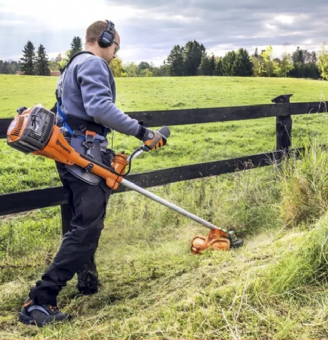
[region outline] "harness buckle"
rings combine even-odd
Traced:
[[[86,171],[87,172],[92,172],[93,167],[94,169],[94,164],[90,163],[84,168]]]
[[[96,134],[95,132],[86,130],[85,135],[85,139],[83,143],[81,144],[87,148],[87,152],[86,155],[91,158],[93,158],[92,154],[91,153],[91,149],[95,148],[94,147],[94,145]]]
[[[83,143],[84,146],[89,149],[93,149],[94,147],[94,140],[95,142],[96,133],[91,131],[86,130],[85,135],[85,141]]]

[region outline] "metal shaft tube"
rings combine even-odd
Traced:
[[[228,232],[224,230],[193,214],[175,205],[144,189],[125,179],[124,178],[120,184],[143,195],[169,208],[175,211],[180,214],[185,216],[195,221],[212,230],[215,229],[219,229],[226,233]]]
[[[145,151],[141,148],[139,148],[139,150],[132,156],[134,157],[130,156],[127,158],[127,162],[129,163],[134,159],[136,158],[144,152]]]

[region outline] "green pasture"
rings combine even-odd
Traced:
[[[293,93],[292,102],[319,101],[325,97],[328,86],[327,82],[292,78],[253,78],[231,77],[162,77],[158,78],[117,78],[117,104],[123,111],[167,110],[172,109],[217,107],[262,104],[271,104],[271,99],[281,94]],[[17,107],[24,105],[28,107],[40,102],[47,107],[51,107],[55,101],[55,90],[58,77],[23,76],[13,75],[0,75],[0,117],[9,118],[13,116]]]
[[[328,95],[328,82],[299,79],[211,77],[196,77],[174,78],[117,78],[118,95],[117,105],[125,111],[138,111],[175,109],[246,105],[271,103],[271,99],[281,94],[293,93],[292,102],[321,101]],[[275,128],[275,118],[263,119],[179,126],[170,127],[172,132],[167,148],[143,155],[134,162],[132,173],[225,159],[275,150],[276,141]],[[55,186],[59,184],[55,169],[52,161],[23,154],[6,146],[5,140],[0,140],[0,159],[5,161],[0,169],[0,179],[3,184],[0,188],[0,194],[38,187]],[[17,108],[23,105],[27,107],[40,103],[49,108],[54,104],[54,93],[58,77],[10,76],[0,75],[0,118],[14,117]],[[312,113],[307,115],[293,116],[293,146],[300,146],[314,138],[321,138],[324,144],[328,136],[326,127],[328,115],[324,114],[316,115]],[[140,143],[135,138],[114,133],[114,150],[132,152]]]
[[[327,259],[328,253],[328,154],[316,146],[327,139],[327,114],[293,116],[293,146],[311,146],[300,161],[292,159],[282,165],[162,186],[151,191],[221,227],[233,230],[246,241],[242,248],[228,252],[207,252],[200,257],[190,254],[190,240],[197,235],[206,235],[208,230],[136,193],[115,194],[110,198],[105,225],[97,254],[98,271],[102,285],[98,295],[82,296],[77,294],[75,277],[63,290],[58,299],[60,308],[73,316],[73,322],[38,328],[17,323],[18,314],[30,288],[46,269],[56,252],[61,240],[61,223],[59,206],[0,218],[0,339],[273,339],[315,339],[328,337]],[[271,99],[281,94],[293,93],[292,102],[321,101],[328,95],[328,82],[299,79],[204,77],[186,78],[122,78],[117,80],[119,107],[126,111],[269,104]],[[242,156],[275,150],[275,118],[247,121],[179,126],[171,127],[172,133],[166,147],[140,156],[133,164],[133,173]],[[23,154],[7,146],[5,140],[0,140],[0,194],[60,185],[53,162],[42,158]],[[0,80],[0,117],[13,117],[17,107],[41,103],[48,107],[53,106],[56,78],[1,75]],[[114,150],[132,152],[139,144],[138,140],[115,133]]]

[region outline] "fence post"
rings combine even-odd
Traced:
[[[291,114],[283,116],[276,116],[276,151],[282,151],[288,153],[291,146],[292,132],[292,123]],[[294,94],[289,94],[285,95],[281,95],[271,100],[277,105],[284,104],[288,104],[288,113],[290,113],[290,109],[289,105],[290,101],[290,97]]]
[[[61,209],[62,227],[62,235],[63,235],[70,230],[70,223],[72,216],[72,212],[68,204],[63,204],[62,206],[61,204]]]

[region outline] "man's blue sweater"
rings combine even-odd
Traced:
[[[102,58],[90,54],[84,53],[74,58],[66,71],[61,97],[62,101],[62,110],[65,114],[77,117],[81,119],[92,121],[127,135],[137,136],[139,132],[140,126],[137,120],[131,118],[117,107],[115,103],[116,95],[116,89],[113,75],[107,63]]]

